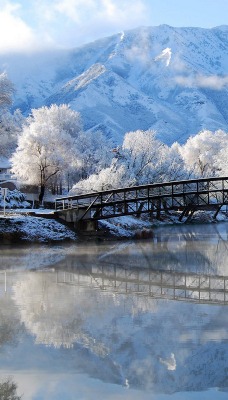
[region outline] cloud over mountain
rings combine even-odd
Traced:
[[[159,138],[169,144],[177,140],[181,142],[203,129],[213,130],[222,129],[228,131],[228,27],[224,26],[212,29],[190,28],[174,28],[167,25],[156,27],[144,27],[123,32],[68,51],[62,50],[30,55],[9,55],[0,57],[0,69],[5,69],[17,90],[14,106],[22,108],[24,113],[28,114],[32,108],[53,103],[59,104],[66,103],[76,110],[81,112],[86,129],[94,130],[101,129],[116,142],[120,142],[127,131],[150,128],[156,130]]]

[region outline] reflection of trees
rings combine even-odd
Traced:
[[[8,378],[6,381],[2,382],[0,382],[0,399],[3,400],[20,400],[22,396],[18,396],[16,392],[17,392],[17,386],[15,382]]]
[[[93,278],[93,268],[100,263],[109,269],[111,264],[119,265],[128,268],[129,274],[134,275],[134,265],[140,270],[152,271],[156,269],[161,270],[208,274],[213,277],[213,274],[227,275],[226,269],[227,261],[227,232],[223,231],[218,234],[219,225],[205,226],[202,234],[201,227],[173,227],[168,231],[161,232],[151,240],[115,244],[69,247],[67,251],[69,255],[55,265],[63,275],[80,275],[80,285],[76,279],[58,280],[55,271],[18,273],[18,280],[14,287],[14,299],[20,311],[21,320],[27,329],[35,338],[36,343],[55,346],[57,354],[61,351],[61,356],[67,360],[74,359],[74,368],[79,368],[93,376],[113,382],[128,382],[130,386],[151,389],[155,392],[169,393],[184,390],[201,390],[213,387],[224,388],[227,384],[228,356],[227,340],[228,324],[226,307],[192,304],[163,300],[157,300],[132,294],[125,295],[103,290],[102,284]],[[70,348],[70,351],[60,350],[59,347]],[[114,285],[107,279],[106,284]]]
[[[74,287],[62,287],[55,284],[55,275],[47,273],[28,273],[25,278],[17,282],[14,287],[14,297],[21,313],[21,319],[27,328],[36,338],[36,343],[41,343],[49,346],[71,348],[75,342],[103,357],[108,352],[101,343],[97,343],[91,335],[83,329],[84,315],[86,311],[91,314],[90,310],[91,306],[88,301],[86,306],[86,302],[81,306],[80,294],[76,299]]]
[[[118,370],[123,383],[126,379],[131,387],[146,388],[161,392],[174,392],[180,390],[196,390],[208,388],[213,386],[224,387],[226,379],[226,371],[228,367],[227,328],[226,308],[222,307],[190,304],[146,299],[148,304],[144,303],[144,299],[135,295],[118,295],[90,287],[81,281],[81,286],[74,282],[57,282],[55,272],[46,272],[31,272],[24,274],[14,287],[14,298],[21,312],[21,318],[27,328],[36,338],[36,342],[51,346],[72,348],[73,356],[86,360],[83,364],[84,372],[89,369],[95,354],[98,367],[93,373],[97,377],[104,380],[104,375],[113,382],[114,370]],[[90,277],[84,275],[84,280]],[[65,356],[70,352],[64,352]],[[196,379],[196,375],[201,377]]]
[[[0,349],[3,345],[8,344],[12,344],[16,343],[17,337],[22,328],[21,328],[19,320],[19,316],[17,316],[15,311],[16,311],[12,301],[13,300],[6,296],[4,297],[0,297]]]

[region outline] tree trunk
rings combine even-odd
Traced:
[[[42,204],[45,191],[45,185],[41,185],[40,189],[39,200],[40,204]]]

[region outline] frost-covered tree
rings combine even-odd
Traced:
[[[162,182],[167,181],[181,180],[188,179],[192,177],[191,172],[188,171],[185,165],[184,160],[181,154],[181,147],[179,143],[176,142],[171,145],[171,147],[167,146],[164,146],[163,151],[163,174],[161,178]]]
[[[18,109],[12,115],[9,108],[12,103],[12,96],[14,92],[14,88],[12,83],[4,72],[0,76],[0,156],[9,157],[16,148],[17,138],[18,134],[21,130],[23,118]]]
[[[126,186],[131,186],[144,183],[149,181],[153,181],[154,175],[152,178],[152,170],[154,173],[155,167],[159,159],[158,156],[159,151],[162,147],[162,143],[155,138],[155,132],[149,130],[147,131],[142,131],[138,130],[138,131],[127,133],[124,138],[123,145],[113,152],[114,156],[109,166],[100,170],[100,172],[93,174],[86,179],[79,182],[73,187],[71,193],[83,192],[104,190]]]
[[[183,160],[177,146],[169,147],[157,140],[155,132],[150,130],[146,131],[139,131],[127,133],[124,138],[123,145],[115,149],[114,156],[109,167],[103,168],[98,174],[93,174],[86,179],[80,181],[73,186],[70,194],[77,194],[86,192],[108,190],[108,189],[124,187],[179,179],[186,177],[186,173]]]
[[[226,139],[221,147],[220,151],[216,154],[214,162],[215,168],[219,171],[219,175],[226,176],[228,176],[228,156],[227,158],[228,152],[228,132],[226,135]]]
[[[0,110],[0,156],[5,156],[3,157],[9,158],[15,150],[17,145],[18,135],[21,133],[24,120],[24,118],[19,110],[17,110],[12,114],[6,109]]]
[[[85,132],[81,130],[77,143],[77,148],[79,153],[81,157],[81,178],[84,179],[92,174],[97,173],[102,169],[110,165],[113,156],[112,149],[112,144],[105,136],[101,131],[94,131],[96,132],[89,131]]]
[[[180,152],[184,160],[186,167],[188,171],[192,171],[195,175],[201,177],[214,176],[220,173],[220,167],[217,161],[218,154],[221,154],[223,150],[227,145],[228,141],[228,134],[221,130],[218,130],[214,132],[208,130],[200,131],[197,135],[191,137],[187,140],[186,144],[180,147]]]
[[[79,134],[81,130],[81,125],[80,114],[71,110],[67,105],[53,106],[32,110],[32,115],[28,119],[18,140],[18,147],[11,159],[13,173],[22,181],[28,184],[38,185],[40,189],[39,201],[42,202],[45,190],[53,177],[61,177],[74,166],[77,167],[79,162],[79,157],[76,145]]]
[[[2,108],[10,106],[12,103],[12,96],[14,92],[14,87],[12,83],[8,78],[6,73],[1,73],[0,76],[0,107]]]
[[[164,146],[160,141],[156,139],[156,132],[150,130],[144,131],[138,130],[136,131],[130,132],[125,135],[122,147],[123,152],[123,156],[126,161],[127,167],[130,171],[132,177],[134,177],[132,182],[129,182],[129,184],[138,184],[151,183],[155,181],[157,177],[161,175],[161,169],[163,157],[162,158],[163,146]]]
[[[94,174],[90,175],[87,179],[81,180],[74,185],[70,191],[70,195],[75,195],[83,193],[102,191],[122,187],[129,186],[129,180],[132,178],[129,176],[129,172],[124,164],[121,165],[117,164],[115,158],[110,167],[105,168],[101,170],[98,174]]]

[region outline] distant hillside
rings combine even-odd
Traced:
[[[19,107],[26,115],[33,108],[51,104],[69,103],[73,109],[81,112],[83,118],[85,129],[101,129],[117,143],[121,141],[124,133],[131,130],[152,128],[156,130],[160,139],[169,144],[175,141],[184,142],[190,135],[195,134],[204,128],[212,130],[221,129],[228,131],[228,25],[211,29],[191,28],[175,28],[165,25],[157,27],[144,27],[121,33],[89,44],[76,49],[45,54],[0,56],[0,70],[5,70],[17,88],[14,107]]]

